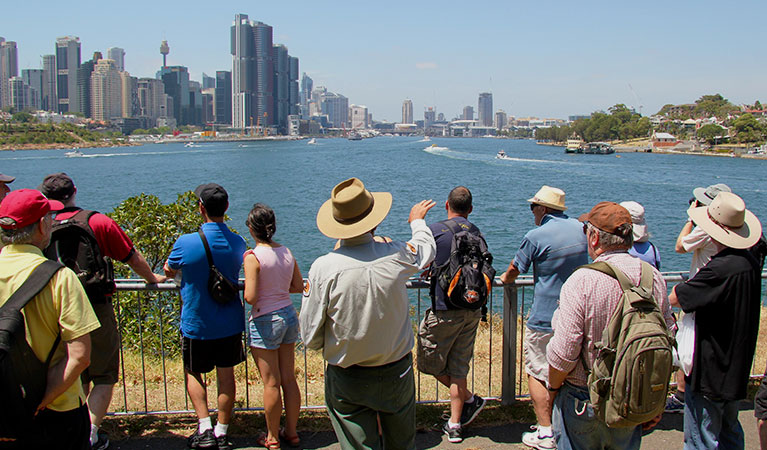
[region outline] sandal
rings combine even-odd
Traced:
[[[287,442],[290,447],[298,447],[301,445],[301,441],[299,436],[297,434],[293,436],[288,436],[286,433],[284,428],[281,428],[279,434],[280,439],[281,439]]]
[[[270,450],[281,450],[280,440],[274,441],[268,441],[268,433],[262,433],[257,436],[256,441],[257,446],[264,447]]]

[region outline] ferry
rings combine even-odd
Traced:
[[[615,153],[613,146],[608,143],[604,142],[591,142],[582,147],[582,152],[580,151],[577,153],[592,154],[602,154],[602,155]]]
[[[584,143],[580,137],[573,135],[567,140],[567,144],[565,148],[565,153],[579,153],[578,151]]]
[[[362,140],[362,136],[359,134],[355,132],[348,134],[348,140],[354,141],[361,140]]]

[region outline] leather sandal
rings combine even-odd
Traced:
[[[256,444],[261,447],[265,447],[266,449],[273,450],[281,450],[280,440],[272,441],[268,441],[268,433],[262,433],[257,436],[256,440]]]
[[[293,436],[288,436],[284,428],[281,428],[279,434],[280,439],[287,442],[288,446],[293,447],[298,447],[302,444],[300,438],[297,434]]]

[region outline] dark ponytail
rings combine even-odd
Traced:
[[[274,211],[267,205],[260,203],[253,204],[253,206],[246,220],[246,224],[255,237],[259,240],[266,242],[271,242],[272,238],[276,231],[276,221]]]

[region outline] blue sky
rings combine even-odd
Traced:
[[[515,116],[560,117],[588,113],[621,103],[640,108],[645,115],[657,112],[666,103],[691,103],[702,95],[720,93],[735,104],[767,100],[767,48],[764,37],[767,1],[747,0],[732,4],[710,1],[581,1],[494,1],[475,2],[433,1],[390,2],[341,1],[154,1],[138,0],[126,2],[44,0],[40,2],[14,2],[4,6],[0,21],[0,36],[18,43],[20,69],[41,67],[40,55],[53,53],[56,37],[72,34],[81,38],[83,60],[114,45],[126,49],[126,68],[133,76],[153,76],[161,64],[160,41],[167,39],[171,49],[168,64],[188,66],[193,79],[200,80],[202,72],[212,75],[217,70],[230,70],[229,29],[235,13],[244,13],[274,27],[274,42],[285,44],[300,61],[300,71],[308,73],[316,84],[347,96],[351,103],[367,105],[376,120],[400,121],[402,99],[412,98],[417,119],[426,106],[434,106],[449,119],[459,115],[464,105],[476,106],[479,92],[491,91],[495,107]]]

